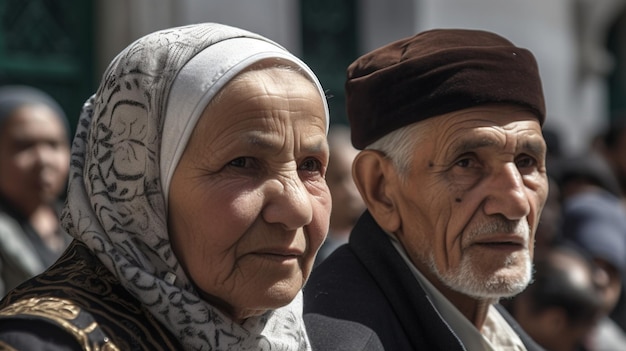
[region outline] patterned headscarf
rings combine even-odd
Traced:
[[[203,108],[221,88],[239,72],[255,62],[270,57],[298,68],[316,84],[323,98],[324,94],[317,79],[306,65],[277,44],[256,34],[220,24],[207,23],[174,28],[153,33],[136,41],[118,55],[108,67],[97,93],[84,104],[73,144],[67,204],[63,213],[63,223],[69,233],[86,244],[103,263],[138,300],[180,340],[187,350],[310,350],[302,319],[302,301],[301,292],[289,305],[246,320],[242,325],[234,322],[199,297],[172,250],[167,231],[166,193],[172,174]]]

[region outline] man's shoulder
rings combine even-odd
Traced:
[[[375,278],[359,260],[349,245],[341,247],[319,266],[314,271],[304,289],[304,307],[305,317],[309,324],[318,322],[319,328],[311,332],[313,344],[321,345],[319,339],[328,338],[332,339],[340,329],[348,332],[352,337],[370,340],[369,332],[373,333],[371,341],[364,350],[375,350],[378,341],[388,349],[401,350],[410,349],[408,338],[395,310]],[[347,350],[358,350],[359,348],[342,348]],[[325,325],[320,321],[324,320],[329,322]],[[341,345],[346,345],[352,341],[346,341]],[[333,350],[343,350],[340,347]]]
[[[304,314],[304,320],[309,338],[314,351],[320,350],[321,351],[341,351],[345,350],[358,351],[380,351],[384,350],[381,342],[376,333],[368,327],[356,322],[334,318],[315,313]]]
[[[327,309],[335,311],[339,308],[343,310],[350,309],[360,310],[362,305],[369,305],[369,300],[383,298],[383,293],[377,288],[375,280],[365,266],[361,264],[349,245],[345,245],[333,252],[327,259],[314,269],[304,289],[305,307],[305,313],[309,309],[313,312],[323,312]]]

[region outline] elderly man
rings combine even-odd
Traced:
[[[429,31],[395,42],[362,56],[349,66],[346,87],[348,116],[350,121],[353,145],[361,151],[353,162],[353,177],[368,208],[351,233],[349,244],[338,249],[315,270],[305,288],[305,312],[309,317],[321,315],[334,321],[359,324],[373,331],[387,350],[541,350],[497,303],[500,298],[512,296],[524,290],[531,279],[534,235],[548,191],[545,163],[546,148],[541,129],[545,116],[545,105],[536,61],[531,53],[492,33],[482,31],[445,29]]]

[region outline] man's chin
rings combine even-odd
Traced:
[[[527,287],[531,280],[532,274],[532,267],[529,263],[522,267],[508,267],[500,270],[494,273],[477,273],[477,271],[466,266],[453,275],[440,276],[441,281],[450,288],[465,295],[480,299],[496,299],[505,298],[514,296],[520,293]]]

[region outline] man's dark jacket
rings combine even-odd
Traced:
[[[429,298],[385,233],[376,223],[367,211],[359,220],[352,232],[349,244],[340,247],[314,270],[304,289],[304,308],[305,314],[315,313],[342,320],[357,322],[369,328],[375,332],[386,350],[392,351],[413,350],[445,351],[466,350],[459,339],[437,312]],[[496,306],[500,312],[518,335],[529,351],[542,350],[521,328],[501,306]]]

